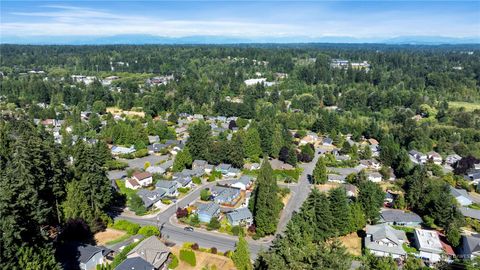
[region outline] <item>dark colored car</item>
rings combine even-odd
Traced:
[[[185,227],[184,230],[187,231],[193,232],[194,230],[194,228],[192,227]]]

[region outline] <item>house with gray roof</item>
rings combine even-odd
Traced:
[[[146,172],[148,172],[152,174],[160,174],[160,175],[165,173],[166,170],[160,166],[149,166],[146,170]]]
[[[134,258],[139,257],[141,258],[150,264],[154,266],[155,269],[166,269],[166,263],[168,259],[171,252],[169,248],[162,242],[161,242],[157,236],[151,236],[140,242],[140,243],[136,246],[127,254],[127,258]]]
[[[236,188],[219,186],[215,186],[211,188],[211,192],[215,202],[222,205],[228,205],[232,206],[236,204],[240,198],[241,193],[240,189]]]
[[[188,188],[186,187],[191,188],[192,186],[192,177],[186,176],[182,176],[177,178],[174,180],[178,183],[179,187]]]
[[[131,154],[135,152],[136,150],[134,146],[132,145],[131,147],[127,148],[128,147],[117,146],[113,146],[111,149],[111,151],[112,155],[116,155]]]
[[[158,135],[154,135],[156,136],[148,136],[149,143],[152,144],[156,143],[160,141],[160,139]]]
[[[178,196],[178,192],[177,189],[179,185],[178,186],[178,182],[174,181],[164,180],[159,180],[155,185],[157,189],[161,189],[165,191],[165,195],[163,196],[174,197]]]
[[[407,254],[403,248],[403,243],[407,243],[407,238],[405,232],[400,230],[397,230],[386,224],[379,224],[375,225],[367,225],[366,230],[366,236],[364,239],[365,247],[374,255],[380,257],[387,257],[398,258],[405,257]]]
[[[128,258],[116,267],[114,270],[155,270],[155,267],[151,264],[142,258],[140,257],[135,257],[133,258]]]
[[[150,154],[157,153],[161,152],[161,151],[167,147],[167,145],[165,144],[158,143],[154,143],[152,144],[147,146],[147,149]]]
[[[479,234],[476,234],[472,235],[462,235],[461,243],[462,243],[460,251],[461,253],[461,258],[468,259],[473,259],[480,256],[480,236]]]
[[[327,174],[327,179],[329,182],[344,183],[346,179],[347,175],[330,174]]]
[[[253,218],[252,214],[249,209],[245,207],[246,208],[240,208],[226,214],[227,219],[232,226],[237,226],[242,225],[250,226],[253,222]]]
[[[198,207],[197,213],[200,221],[203,222],[210,222],[211,219],[219,215],[220,211],[220,207],[217,203],[213,202],[212,202],[204,204],[200,204]]]
[[[237,188],[241,190],[246,190],[250,188],[253,182],[253,177],[248,175],[242,175],[236,182],[231,185],[232,187]]]
[[[380,221],[381,223],[385,223],[389,225],[403,226],[407,226],[416,227],[420,226],[422,222],[422,218],[416,214],[412,212],[406,212],[402,210],[396,209],[382,209],[381,212],[380,217]]]
[[[480,220],[480,210],[475,209],[467,207],[461,206],[459,209],[463,216],[474,219],[479,220]]]
[[[472,204],[473,202],[473,201],[466,190],[454,188],[455,187],[450,186],[450,193],[457,201],[461,206],[467,206]]]
[[[137,195],[141,198],[143,202],[145,207],[148,208],[152,207],[154,205],[158,207],[161,199],[165,196],[166,192],[165,190],[161,189],[150,190],[146,189],[142,189],[137,192]]]
[[[415,245],[420,252],[418,256],[424,260],[431,263],[435,263],[442,260],[442,255],[444,252],[443,246],[438,235],[437,231],[420,229],[416,228],[414,233],[415,237]]]
[[[95,270],[97,265],[105,263],[104,262],[104,257],[106,254],[106,250],[110,251],[109,250],[105,248],[100,247],[86,244],[82,244],[77,247],[77,252],[78,256],[77,261],[78,259],[80,269],[85,270]]]

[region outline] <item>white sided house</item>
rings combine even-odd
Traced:
[[[152,184],[153,180],[152,174],[148,172],[138,172],[133,174],[132,179],[133,179],[138,182],[141,186],[147,186]]]
[[[380,224],[376,225],[367,225],[366,230],[366,236],[364,239],[365,247],[374,255],[378,257],[387,257],[398,258],[405,257],[407,254],[403,248],[402,244],[407,242],[407,238],[405,232],[400,230],[397,230],[386,224]]]
[[[438,234],[436,231],[419,229],[415,229],[415,244],[420,252],[419,256],[424,260],[433,263],[440,262],[438,261],[442,260],[441,255],[444,251],[443,252],[443,247]]]

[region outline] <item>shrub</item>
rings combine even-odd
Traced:
[[[242,235],[244,235],[244,229],[240,226],[233,226],[231,230],[233,235],[237,236]]]
[[[145,237],[154,236],[160,236],[160,232],[158,228],[152,225],[142,226],[138,231],[138,234],[141,234],[145,236]]]
[[[136,193],[132,193],[128,201],[128,205],[131,210],[135,212],[136,215],[142,215],[146,213],[147,212],[147,208],[144,205],[143,201]]]
[[[177,189],[180,193],[186,193],[190,191],[190,188],[187,188],[181,187]]]
[[[134,157],[137,158],[139,158],[144,157],[148,155],[148,150],[146,149],[141,149],[139,150],[134,153]]]
[[[230,258],[232,257],[233,253],[232,251],[228,250],[225,252],[224,251],[224,256]]]
[[[202,184],[202,182],[200,177],[193,177],[192,180],[193,183],[196,184]]]
[[[212,247],[210,250],[212,254],[217,254],[217,252],[218,252],[216,247]]]
[[[191,265],[192,266],[196,266],[196,259],[195,252],[191,250],[182,249],[181,251],[180,249],[180,255],[179,253],[180,260],[181,260]]]
[[[253,224],[248,227],[248,232],[251,233],[255,233],[256,231],[256,226]]]
[[[192,216],[190,220],[190,225],[195,226],[193,227],[198,227],[200,223],[200,221],[198,215],[199,214],[196,214]]]
[[[199,246],[198,243],[194,243],[189,247],[194,250],[199,250]]]
[[[171,261],[169,265],[168,264],[168,269],[175,269],[177,268],[179,264],[179,260],[178,260],[177,256],[175,256],[172,252],[171,257],[172,255],[171,260]]]
[[[105,164],[108,170],[117,170],[126,169],[124,168],[128,167],[128,163],[122,161],[116,160],[108,160]]]
[[[114,222],[113,228],[116,229],[125,231],[129,234],[134,235],[139,231],[140,227],[140,225],[131,222],[126,220],[118,220]]]
[[[218,219],[216,218],[212,218],[208,224],[207,227],[208,230],[218,230],[221,226],[221,225]]]
[[[211,196],[211,192],[207,189],[202,189],[200,193],[200,199],[203,201],[207,201],[209,200]]]
[[[168,205],[172,203],[172,201],[168,199],[164,198],[160,200],[162,201],[161,202],[164,204]]]
[[[176,212],[177,219],[178,218],[183,218],[188,216],[188,210],[185,208],[183,208],[183,209],[179,207]]]

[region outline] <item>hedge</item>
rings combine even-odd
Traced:
[[[177,256],[175,256],[172,252],[171,256],[172,256],[170,264],[168,265],[168,269],[175,269],[177,268],[179,264],[179,260],[178,260]]]
[[[160,232],[158,228],[152,225],[147,225],[142,227],[138,230],[138,234],[141,234],[145,236],[145,237],[154,236],[160,236]]]
[[[196,256],[194,251],[190,250],[183,249],[181,250],[180,251],[180,260],[184,261],[192,266],[196,266]]]
[[[140,225],[130,222],[126,220],[116,220],[112,227],[115,229],[126,231],[128,234],[133,235],[137,234],[140,228]]]

